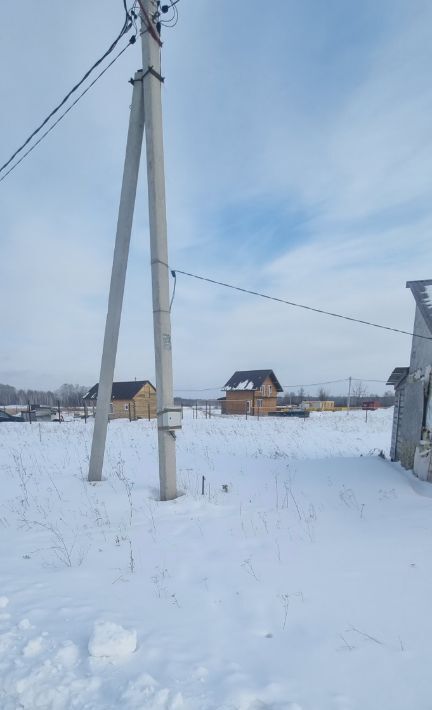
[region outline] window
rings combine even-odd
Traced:
[[[246,402],[246,412],[249,413],[251,412],[251,402],[252,401],[248,400]]]
[[[272,392],[272,386],[270,383],[267,387],[267,390],[268,396],[271,396]]]
[[[265,395],[265,385],[262,385],[260,388],[260,390],[261,394]]]
[[[129,405],[128,403],[124,405],[124,411],[129,411]]]
[[[263,401],[262,399],[258,399],[256,400],[257,408],[262,408],[263,406]]]

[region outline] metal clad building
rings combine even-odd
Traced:
[[[431,402],[432,392],[431,382],[432,362],[432,278],[431,280],[411,281],[407,283],[415,299],[416,307],[410,362],[409,367],[397,367],[392,373],[387,383],[395,387],[395,403],[391,447],[391,459],[400,462],[407,469],[413,468],[416,448],[422,438],[431,438],[432,423],[430,413],[432,406]]]

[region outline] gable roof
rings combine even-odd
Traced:
[[[396,389],[409,373],[409,367],[398,367],[393,370],[386,383],[388,385],[393,385]]]
[[[145,380],[142,381],[113,382],[112,389],[111,400],[131,400],[135,397],[145,384],[149,384],[155,391],[155,388],[149,380]],[[98,382],[84,395],[83,399],[96,400],[98,392]]]
[[[261,386],[267,377],[270,377],[277,391],[282,393],[283,389],[276,377],[272,369],[268,369],[266,370],[258,370],[236,371],[224,386],[222,389],[229,390],[259,390]]]
[[[406,287],[411,289],[413,295],[420,312],[427,325],[432,335],[432,279],[427,280],[409,281],[406,283]]]

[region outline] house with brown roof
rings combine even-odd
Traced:
[[[223,387],[226,394],[221,407],[222,414],[238,414],[256,416],[266,415],[270,412],[276,410],[277,398],[277,393],[284,391],[271,368],[266,370],[258,370],[236,371]]]
[[[432,279],[427,280],[411,281],[405,285],[411,290],[416,306],[409,367],[395,367],[386,383],[395,387],[395,402],[391,446],[391,460],[399,461],[406,469],[412,469],[421,478],[432,481],[432,383],[431,379],[432,367]]]
[[[148,380],[140,381],[136,381],[117,382],[113,382],[112,389],[110,409],[110,419],[121,418],[137,419],[144,418],[149,419],[157,417],[156,390],[152,383]],[[98,384],[96,384],[84,395],[83,400],[87,406],[97,404]]]

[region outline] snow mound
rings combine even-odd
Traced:
[[[38,655],[43,649],[43,640],[41,636],[30,640],[25,646],[23,650],[23,655],[26,657],[32,657]]]
[[[95,622],[94,629],[92,635],[89,641],[88,648],[89,654],[94,657],[101,657],[116,658],[128,656],[136,650],[137,644],[137,633],[135,629],[127,630],[121,626],[112,622]]]
[[[70,668],[76,664],[79,660],[79,650],[77,646],[71,641],[66,641],[63,645],[57,652],[54,659],[55,663],[65,667]]]

